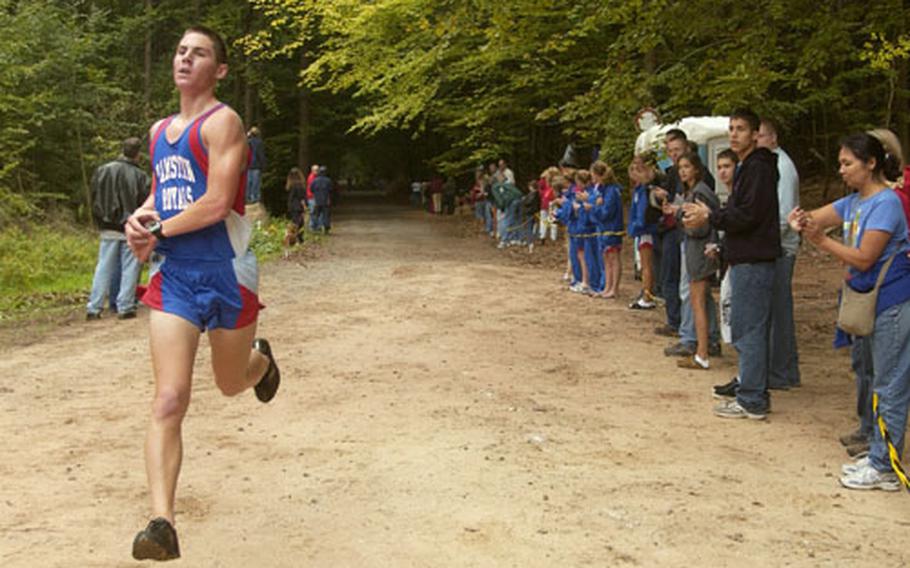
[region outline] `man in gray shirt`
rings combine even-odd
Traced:
[[[762,119],[757,142],[758,146],[767,148],[777,155],[779,179],[777,190],[778,195],[782,254],[776,261],[772,304],[770,352],[769,388],[785,390],[801,385],[793,310],[792,281],[797,252],[800,245],[800,235],[791,229],[787,221],[787,216],[799,203],[799,179],[797,170],[791,158],[778,144],[778,134],[776,126],[772,121]]]

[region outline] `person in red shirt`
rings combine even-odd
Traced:
[[[317,176],[319,168],[319,164],[313,164],[307,178],[306,183],[305,197],[307,204],[307,210],[310,217],[308,225],[311,230],[315,230],[314,225],[314,219],[313,212],[315,204],[315,198],[311,188],[312,182]]]
[[[542,173],[538,183],[538,189],[540,197],[540,205],[538,229],[538,237],[542,244],[545,241],[548,229],[550,234],[550,240],[555,242],[557,234],[557,224],[551,220],[551,216],[550,207],[555,198],[555,193],[549,182],[552,177],[560,172],[555,168],[549,168]]]

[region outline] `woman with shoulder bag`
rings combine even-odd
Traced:
[[[871,332],[866,339],[871,342],[873,366],[873,390],[878,400],[876,419],[878,424],[883,424],[888,435],[886,441],[880,427],[875,428],[868,456],[842,467],[841,485],[851,489],[896,491],[900,489],[900,463],[889,456],[889,441],[898,459],[902,452],[910,398],[910,266],[907,222],[899,199],[885,180],[895,175],[898,160],[887,154],[879,139],[861,132],[845,138],[840,145],[839,160],[841,178],[855,193],[811,212],[796,208],[787,216],[791,227],[800,232],[816,247],[833,255],[847,265],[845,298],[868,292],[878,293],[869,316],[874,321]],[[842,224],[844,230],[843,243],[828,237],[824,230]],[[844,304],[841,308],[840,320],[856,306]]]

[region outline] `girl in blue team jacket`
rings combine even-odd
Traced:
[[[628,235],[634,239],[634,244],[639,254],[641,270],[642,289],[640,295],[629,307],[633,309],[654,309],[656,304],[653,292],[654,277],[653,272],[653,251],[654,241],[658,228],[656,223],[651,219],[646,218],[646,212],[650,206],[650,192],[656,176],[656,162],[651,152],[643,155],[636,155],[630,164],[629,169],[630,183],[635,186],[629,210]]]
[[[575,252],[578,247],[578,240],[577,235],[583,234],[582,220],[574,211],[581,206],[576,203],[576,185],[568,179],[570,183],[564,193],[558,198],[559,206],[555,215],[556,220],[567,228],[568,244],[567,252],[570,270],[570,291],[585,292],[586,288],[587,275],[584,267]]]
[[[589,228],[590,192],[590,173],[582,170],[575,173],[574,191],[570,189],[557,214],[557,220],[567,227],[569,238],[569,255],[572,266],[572,284],[569,290],[579,293],[588,293],[590,289],[590,270],[592,263],[585,255],[586,245],[585,241],[594,240],[589,236],[593,233]],[[594,274],[598,279],[600,275]],[[589,250],[592,244],[588,244]]]
[[[621,186],[617,184],[612,170],[605,162],[597,160],[591,167],[591,171],[601,202],[597,214],[599,224],[600,244],[599,264],[604,267],[605,283],[602,293],[603,298],[615,298],[619,291],[619,285],[621,274],[621,266],[620,257],[624,228],[621,195]]]
[[[578,256],[585,265],[588,277],[587,282],[589,288],[588,293],[595,295],[603,294],[605,284],[604,269],[600,238],[603,225],[603,200],[597,186],[592,184],[593,177],[590,172],[582,170],[576,173],[576,184],[580,187],[584,187],[584,193],[579,211],[584,221],[583,228],[584,232],[578,243],[580,250]]]

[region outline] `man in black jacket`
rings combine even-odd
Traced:
[[[333,187],[333,183],[328,175],[326,166],[320,166],[317,173],[317,177],[313,181],[311,185],[311,190],[314,196],[314,206],[311,215],[312,217],[311,228],[314,232],[321,229],[324,233],[329,233],[331,226],[330,214],[331,198]]]
[[[126,220],[148,198],[150,178],[137,164],[141,142],[138,138],[127,138],[122,145],[123,153],[119,158],[103,165],[96,170],[91,181],[93,218],[100,231],[99,255],[87,309],[87,320],[100,319],[105,295],[111,287],[111,281],[120,266],[119,290],[116,301],[118,319],[130,319],[136,316],[135,290],[140,271],[141,265],[127,245],[124,227]]]
[[[725,258],[730,265],[732,292],[731,326],[734,346],[739,354],[739,382],[715,389],[715,395],[731,398],[713,409],[717,416],[729,418],[764,419],[770,408],[768,382],[770,351],[769,347],[771,304],[776,260],[781,254],[777,189],[778,175],[776,155],[766,148],[757,148],[760,120],[752,110],[741,110],[731,114],[729,131],[731,148],[740,157],[740,165],[734,177],[732,194],[726,206],[713,213],[703,204],[684,205],[686,227],[697,227],[709,223],[715,228],[726,232]]]

